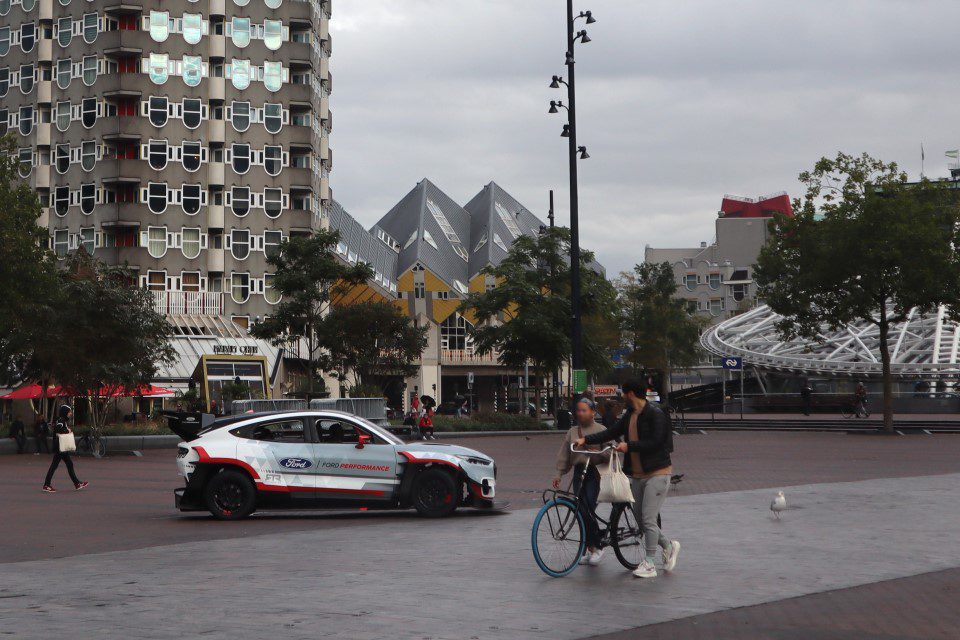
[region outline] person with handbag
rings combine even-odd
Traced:
[[[623,437],[625,441],[618,444],[618,451],[625,453],[624,470],[629,477],[634,500],[633,506],[644,535],[646,558],[632,574],[639,578],[652,578],[658,575],[654,562],[659,549],[662,555],[664,571],[671,571],[675,568],[680,548],[679,542],[665,538],[658,524],[659,513],[668,493],[672,471],[672,433],[667,416],[660,407],[648,400],[644,385],[637,381],[627,381],[622,387],[628,410],[613,427],[600,432],[579,438],[576,442],[577,446],[596,444]]]
[[[53,493],[57,491],[51,485],[53,476],[62,460],[67,468],[68,473],[75,486],[75,490],[82,490],[90,484],[85,481],[80,481],[76,475],[70,453],[76,450],[74,435],[69,423],[73,415],[70,405],[61,405],[54,427],[54,443],[53,458],[47,473],[42,490],[47,493]]]
[[[557,474],[552,483],[554,488],[560,487],[562,477],[573,468],[573,493],[580,493],[582,480],[582,499],[579,504],[582,518],[586,527],[586,552],[579,563],[595,566],[599,564],[604,554],[602,546],[599,526],[595,515],[600,487],[600,477],[597,466],[609,459],[609,453],[603,456],[591,456],[593,460],[588,460],[588,455],[573,453],[570,446],[575,440],[604,431],[604,427],[595,421],[595,405],[589,398],[583,397],[575,404],[575,416],[577,424],[570,428],[563,438],[556,462]],[[588,450],[599,451],[601,446],[591,446]],[[587,462],[590,462],[585,479],[583,473]]]

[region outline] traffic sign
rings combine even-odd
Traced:
[[[573,393],[582,393],[586,391],[588,387],[588,380],[587,371],[583,369],[577,369],[572,371],[572,377]]]
[[[742,370],[743,366],[743,361],[741,357],[734,357],[724,357],[722,363],[722,368],[728,370]]]

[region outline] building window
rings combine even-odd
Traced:
[[[81,166],[83,170],[88,172],[93,170],[96,164],[97,158],[97,145],[95,141],[85,141],[81,143]]]
[[[10,72],[9,68],[2,68],[0,71],[0,97],[5,97],[9,89]]]
[[[65,174],[69,168],[70,160],[70,146],[65,144],[58,144],[56,147],[56,156],[55,160],[56,164],[55,166],[58,173]]]
[[[91,228],[80,228],[80,245],[87,254],[91,256],[94,254],[96,242],[95,243],[96,236],[94,228],[90,227]]]
[[[505,252],[508,252],[508,247],[499,235],[500,234],[494,233],[493,237],[493,241],[495,245]]]
[[[184,125],[189,129],[193,130],[201,125],[203,114],[202,100],[194,98],[185,98],[182,102],[182,114]]]
[[[156,127],[163,127],[167,122],[169,114],[168,102],[168,98],[164,97],[150,97],[148,110],[149,112],[149,119],[152,125]]]
[[[231,192],[231,207],[234,214],[238,217],[244,217],[249,213],[250,207],[250,191],[249,187],[239,187],[233,186]]]
[[[203,193],[201,184],[183,184],[181,190],[181,205],[185,214],[190,215],[194,215],[199,212],[203,203]]]
[[[235,46],[242,49],[249,45],[251,37],[250,26],[250,18],[233,17],[231,23],[232,37],[232,41]]]
[[[28,13],[33,10],[36,5],[36,0],[21,0],[21,7],[23,11]]]
[[[712,316],[718,316],[722,313],[723,309],[723,299],[716,299],[714,300],[710,300],[709,305],[709,309]]]
[[[21,25],[20,34],[20,46],[23,52],[27,53],[31,52],[34,47],[36,39],[36,23],[25,23]]]
[[[272,9],[276,9],[281,6],[282,0],[265,0],[265,4],[268,8]]]
[[[181,156],[184,169],[189,172],[195,172],[200,168],[202,159],[202,148],[200,142],[188,142],[184,141],[181,146]]]
[[[440,208],[432,200],[428,199],[426,203],[428,208],[435,220],[450,242],[459,243],[460,241],[459,237]]]
[[[35,74],[34,66],[30,64],[28,65],[21,65],[19,69],[19,85],[21,92],[25,95],[29,94],[32,90],[34,86]]]
[[[34,121],[34,111],[32,106],[24,106],[19,108],[19,131],[22,136],[28,136],[32,133]]]
[[[249,230],[237,229],[233,229],[231,233],[231,253],[236,260],[244,260],[249,256],[250,250],[250,234]]]
[[[168,38],[169,32],[169,13],[165,11],[151,11],[149,19],[149,31],[152,39],[157,42],[163,42]]]
[[[72,60],[68,58],[69,59],[62,59],[57,61],[56,70],[56,80],[58,88],[62,90],[65,90],[69,88],[72,78]]]
[[[521,231],[514,218],[506,209],[505,207],[498,202],[495,202],[495,209],[499,217],[513,237],[515,239],[521,235]]]
[[[266,172],[272,176],[278,176],[282,169],[282,147],[269,145],[264,147],[264,167]]]
[[[282,104],[277,104],[265,103],[263,108],[264,118],[264,125],[267,131],[272,134],[278,133],[282,128]]]
[[[250,125],[250,103],[234,101],[231,105],[231,123],[236,132],[246,132]]]
[[[182,27],[183,34],[185,41],[189,44],[197,44],[201,41],[203,33],[203,22],[201,14],[194,14],[184,13],[182,19],[183,20]]]
[[[250,291],[250,278],[249,274],[233,273],[231,277],[231,296],[234,302],[241,304],[245,303],[249,299]]]
[[[98,60],[96,56],[85,56],[82,60],[82,81],[87,86],[92,86],[96,81],[98,73]]]
[[[0,27],[0,56],[5,56],[9,52],[11,40],[10,33],[10,27],[9,26],[5,27]]]
[[[59,131],[64,132],[68,130],[71,119],[71,102],[57,102],[55,109],[56,126]]]
[[[720,274],[712,273],[708,275],[708,284],[711,289],[716,290],[720,288],[721,282],[721,278]]]
[[[188,292],[201,292],[201,277],[199,272],[181,272],[181,291]]]
[[[418,282],[414,282],[414,295],[415,299],[425,299],[425,287],[424,283]]]
[[[250,144],[243,144],[233,143],[231,147],[232,165],[234,172],[240,175],[246,174],[250,167]]]
[[[685,286],[688,291],[692,291],[696,288],[698,283],[697,280],[697,276],[694,274],[687,274],[685,277]]]
[[[166,140],[153,140],[151,139],[148,144],[148,161],[151,168],[158,171],[162,170],[166,167],[168,160],[168,144]]]
[[[190,87],[195,87],[199,85],[202,79],[202,60],[200,56],[183,56],[183,78],[186,85]]]
[[[20,177],[25,179],[28,178],[32,171],[33,165],[33,148],[24,148],[18,150],[18,161],[19,159],[17,170]]]
[[[748,285],[744,284],[737,284],[731,286],[733,299],[738,302],[742,301],[746,297]]]
[[[62,258],[67,255],[69,244],[69,231],[65,229],[59,229],[54,231],[54,250],[55,254],[58,258]]]
[[[283,70],[281,62],[265,61],[263,67],[264,86],[268,91],[275,92],[279,91],[282,85],[283,79]]]
[[[85,215],[89,215],[93,213],[96,202],[96,185],[92,183],[81,184],[80,191],[80,204],[81,212]]]
[[[282,190],[278,188],[264,188],[264,204],[265,214],[271,218],[276,218],[281,215],[283,206],[282,205],[283,199]]]
[[[98,14],[94,13],[89,13],[83,15],[83,41],[88,44],[93,44],[97,38],[99,30],[99,21]]]
[[[274,305],[280,302],[281,298],[281,294],[276,289],[274,285],[275,277],[273,274],[264,274],[264,298],[269,304]]]
[[[237,89],[242,91],[249,87],[251,79],[250,60],[239,60],[233,59],[230,66],[231,79],[233,86]]]
[[[158,214],[162,214],[166,209],[168,202],[167,186],[166,183],[151,183],[148,183],[148,206],[151,212]]]
[[[56,214],[61,217],[65,216],[68,210],[69,204],[69,186],[59,186],[54,188],[54,209]]]
[[[263,37],[264,43],[267,49],[275,51],[281,47],[282,43],[282,33],[283,35],[282,22],[279,20],[270,20],[268,19],[264,21],[263,32]]]
[[[437,244],[432,236],[428,230],[424,229],[423,236],[424,240],[431,246],[435,249],[439,250]]]
[[[147,289],[150,291],[166,291],[166,271],[147,271]]]
[[[167,248],[167,231],[166,227],[148,227],[148,239],[147,246],[149,255],[154,258],[160,258],[165,255]]]
[[[84,98],[81,103],[81,122],[84,127],[88,129],[92,128],[95,124],[97,119],[97,98]]]
[[[282,231],[272,230],[264,230],[263,241],[264,251],[267,258],[273,257],[279,254],[282,241]]]
[[[62,17],[57,20],[57,41],[60,46],[64,48],[68,47],[72,40],[72,28],[73,22],[72,17],[68,16],[66,17]]]
[[[201,249],[201,230],[198,228],[183,228],[182,233],[181,245],[183,256],[189,259],[193,259],[199,256]]]
[[[151,53],[149,57],[149,75],[151,80],[154,84],[161,85],[165,84],[168,78],[169,68],[169,54],[161,54]]]
[[[444,320],[440,326],[441,349],[446,350],[472,350],[473,343],[468,334],[468,329],[473,327],[470,323],[458,313],[454,313]]]

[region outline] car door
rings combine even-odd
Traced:
[[[311,438],[302,417],[279,417],[247,425],[237,430],[236,435],[240,438],[237,450],[238,458],[257,470],[260,476],[256,486],[262,491],[285,493],[295,498],[312,498],[317,470]]]
[[[366,429],[359,423],[340,417],[322,417],[313,419],[318,440],[314,445],[314,456],[317,461],[316,490],[320,499],[361,499],[367,501],[389,501],[393,499],[399,487],[397,455],[393,445]]]

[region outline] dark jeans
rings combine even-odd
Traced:
[[[38,454],[42,452],[47,453],[51,452],[49,441],[49,435],[43,434],[35,434],[36,451]]]
[[[59,465],[62,459],[67,469],[69,475],[75,486],[81,482],[76,476],[70,453],[60,452],[58,448],[53,454],[53,458],[45,479],[44,486],[51,486],[52,479],[55,472]]]
[[[583,481],[583,491],[580,495],[579,509],[586,527],[586,540],[587,546],[597,549],[601,548],[601,539],[599,527],[595,514],[600,486],[600,476],[595,466],[591,465],[585,479]],[[581,481],[583,474],[583,465],[576,465],[574,469],[573,491],[579,494]]]
[[[20,454],[24,453],[26,449],[26,444],[27,440],[25,435],[21,432],[14,436],[17,448],[17,453]]]

